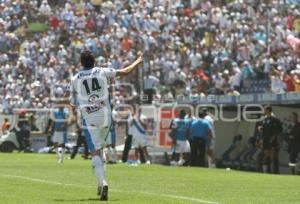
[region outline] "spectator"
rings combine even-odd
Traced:
[[[4,112],[8,113],[17,107],[30,107],[35,108],[39,103],[34,102],[38,96],[41,104],[48,104],[49,92],[55,85],[69,79],[70,73],[78,69],[78,55],[82,49],[91,49],[98,60],[98,66],[112,66],[119,69],[126,62],[136,57],[138,51],[143,51],[146,57],[145,63],[140,70],[144,73],[152,72],[151,76],[157,78],[155,87],[164,86],[168,91],[161,92],[145,86],[150,96],[168,100],[171,91],[174,99],[184,91],[190,92],[194,90],[198,95],[219,94],[226,94],[230,88],[242,94],[248,92],[251,85],[256,76],[264,80],[272,81],[271,91],[275,93],[282,93],[294,90],[288,73],[292,73],[296,93],[300,90],[298,75],[300,69],[298,57],[299,53],[299,29],[297,16],[300,5],[291,2],[284,6],[287,12],[282,12],[282,2],[275,2],[255,4],[244,1],[216,2],[204,1],[200,3],[194,2],[181,4],[177,2],[170,6],[162,1],[158,2],[151,0],[146,4],[140,4],[137,0],[130,3],[119,1],[44,1],[3,1],[0,6],[0,70],[1,79],[0,90],[3,96],[0,101],[4,108]],[[48,25],[48,29],[43,29],[39,32],[31,32],[31,23],[38,23]],[[140,82],[131,78],[128,82],[133,82],[136,87],[142,86]],[[266,15],[267,5],[273,8],[268,19]],[[271,69],[275,66],[280,75],[275,75]],[[181,91],[173,90],[177,82],[181,82],[177,88]],[[265,27],[269,20],[268,36]],[[17,101],[10,96],[19,96]],[[256,92],[256,88],[249,91]],[[119,96],[124,97],[126,92]]]
[[[10,125],[8,118],[4,118],[4,121],[2,125],[2,134],[5,134],[9,131]]]

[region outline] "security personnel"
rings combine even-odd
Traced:
[[[296,112],[292,112],[291,115],[292,125],[289,127],[288,132],[288,141],[289,149],[288,147],[289,153],[289,157],[290,161],[289,165],[291,168],[292,174],[295,174],[295,168],[297,160],[298,154],[300,151],[300,124],[298,120],[298,115]]]
[[[279,119],[277,119],[274,115],[272,111],[272,107],[270,106],[266,106],[265,109],[265,116],[262,122],[261,126],[258,127],[258,129],[261,133],[263,142],[262,146],[263,152],[263,169],[264,173],[274,173],[278,174],[279,172],[279,146],[278,137],[282,130],[282,125]],[[273,167],[271,170],[271,166]]]
[[[199,119],[192,119],[189,126],[189,135],[191,139],[190,141],[191,143],[191,166],[199,166],[204,167],[205,165],[205,159],[206,145],[208,141],[212,138],[212,128],[207,120],[204,120],[205,114],[203,110],[199,110]]]

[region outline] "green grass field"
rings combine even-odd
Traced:
[[[293,204],[300,203],[300,176],[291,176],[267,175],[234,171],[228,171],[221,169],[186,168],[172,167],[168,167],[156,165],[141,165],[137,167],[121,164],[107,166],[107,179],[110,185],[109,199],[109,203],[129,203],[147,204],[164,203],[197,203],[256,204]],[[1,154],[0,155],[0,204],[9,204],[13,203],[20,204],[45,204],[49,203],[64,204],[79,203],[83,204],[88,203],[100,203],[96,194],[96,181],[91,166],[91,160],[84,160],[79,157],[75,160],[66,160],[63,165],[57,164],[55,155],[29,154]]]

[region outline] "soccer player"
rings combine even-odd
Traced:
[[[175,147],[175,151],[178,155],[179,152],[179,158],[178,165],[180,166],[184,165],[188,161],[190,152],[191,151],[189,142],[187,138],[188,129],[189,125],[189,119],[187,119],[185,118],[186,114],[186,111],[185,110],[181,110],[179,114],[179,117],[175,119],[175,120],[171,122],[171,128],[173,132],[174,130],[174,135],[172,139],[173,143],[173,144]]]
[[[109,130],[110,130],[112,114],[111,106],[109,100],[108,80],[118,76],[126,76],[136,68],[143,60],[141,56],[131,65],[125,68],[117,70],[110,68],[104,68],[94,67],[95,63],[95,59],[90,51],[82,51],[80,58],[83,69],[76,74],[72,79],[70,88],[71,96],[71,105],[78,107],[83,118],[83,129],[88,145],[92,158],[92,162],[96,176],[98,180],[98,193],[100,196],[100,200],[108,200],[108,185],[105,179],[104,160],[103,149],[105,146],[105,140],[108,135]]]
[[[215,142],[216,138],[214,122],[213,118],[208,114],[208,111],[205,107],[203,110],[204,115],[204,120],[207,120],[209,123],[211,127],[212,135],[213,136],[209,139],[207,148],[208,162],[208,167],[211,168],[216,168],[215,159],[214,148],[215,150]]]
[[[60,106],[58,107],[53,109],[54,123],[54,129],[53,133],[52,142],[54,143],[54,147],[56,151],[57,155],[58,163],[63,163],[64,159],[65,144],[67,141],[67,132],[68,124],[67,120],[69,116],[69,112],[68,109],[62,106]]]
[[[116,144],[116,139],[117,135],[116,134],[117,120],[117,116],[118,114],[116,110],[112,110],[112,122],[110,130],[108,135],[107,142],[107,147],[108,163],[114,164],[117,163],[117,158],[115,146]]]
[[[130,120],[131,131],[133,136],[132,141],[132,145],[135,150],[135,158],[137,162],[137,163],[141,163],[141,158],[139,158],[139,149],[141,148],[147,161],[146,162],[147,164],[151,164],[151,163],[149,159],[149,155],[147,149],[147,137],[145,129],[146,125],[146,116],[141,113],[141,109],[140,108],[137,112],[135,108],[133,116],[134,115]]]

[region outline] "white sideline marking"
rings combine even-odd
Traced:
[[[169,194],[154,193],[141,191],[126,191],[114,189],[110,189],[110,191],[120,192],[131,193],[138,193],[147,195],[158,196],[168,197],[171,198],[184,200],[197,202],[199,203],[214,204],[218,204],[220,203],[204,200],[200,199],[191,197],[180,196]],[[27,177],[15,175],[1,174],[0,177],[14,178],[36,182],[40,183],[57,185],[66,186],[83,187],[87,187],[94,188],[91,186],[82,186],[74,184],[70,184],[53,181],[46,180]]]

